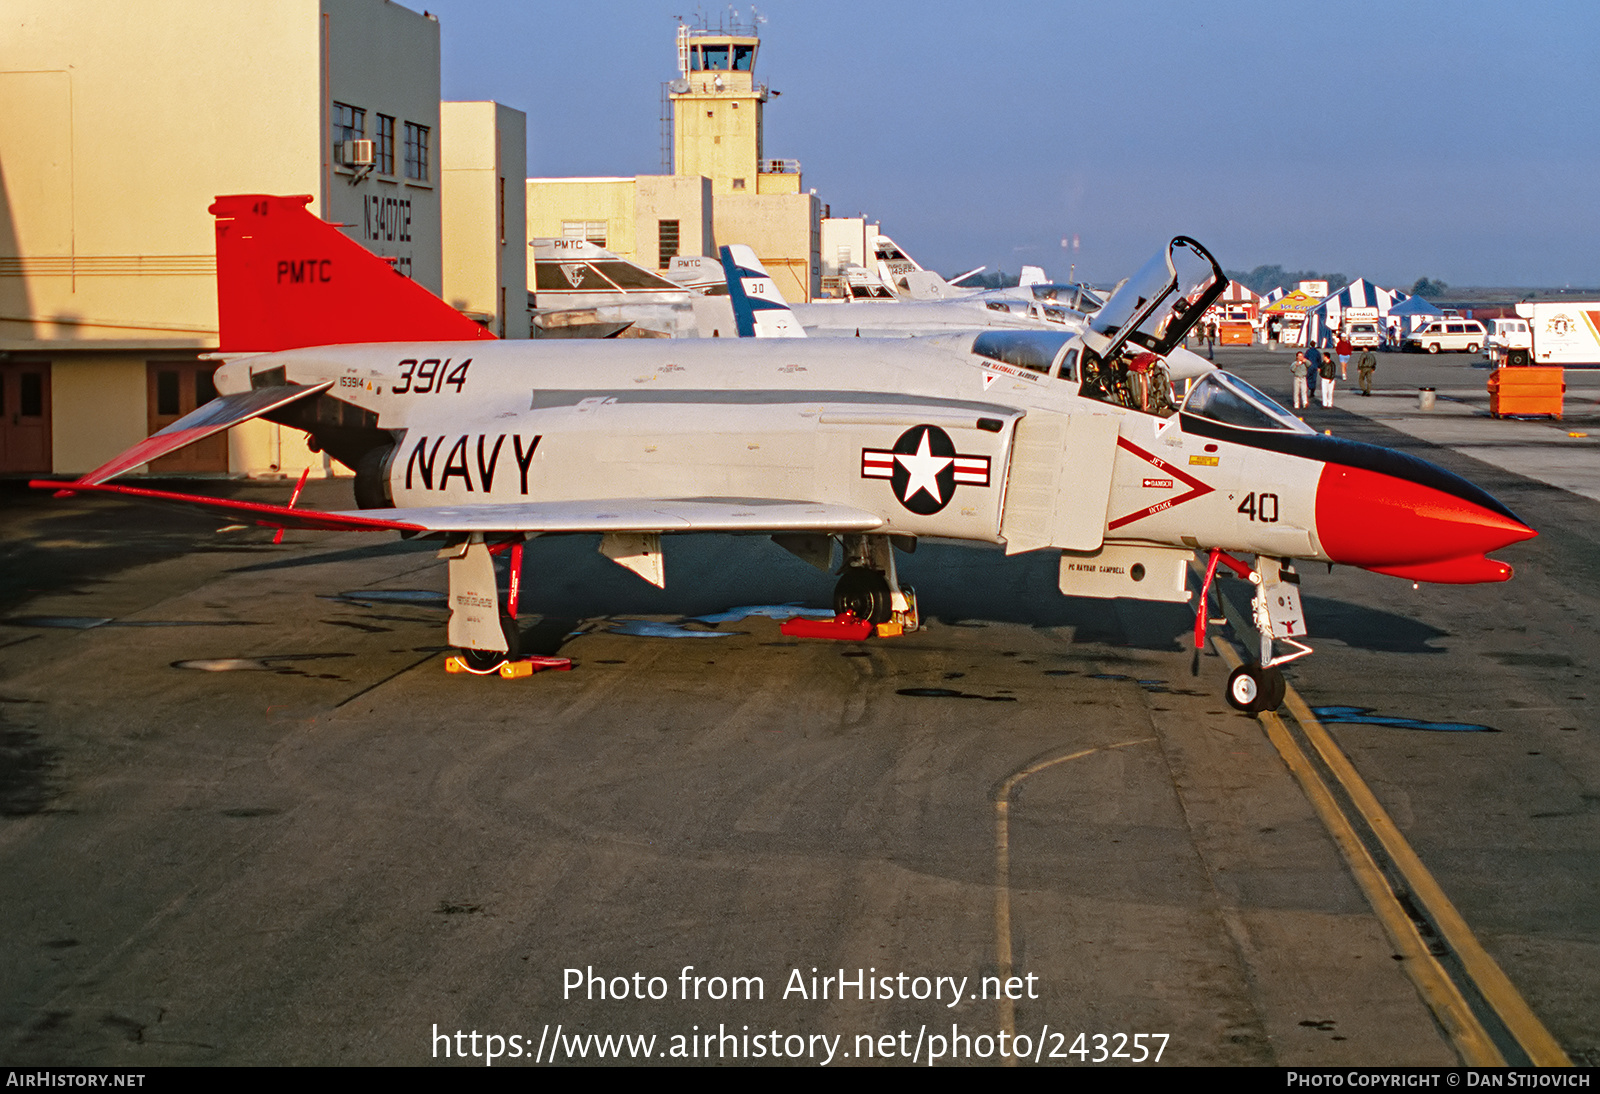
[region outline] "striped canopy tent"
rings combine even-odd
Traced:
[[[1409,299],[1408,294],[1395,290],[1385,289],[1359,278],[1331,296],[1309,312],[1307,317],[1308,333],[1314,340],[1325,341],[1328,332],[1338,331],[1344,310],[1355,307],[1377,308],[1380,326],[1386,326],[1388,316],[1393,305]]]
[[[1244,318],[1254,320],[1259,316],[1263,303],[1262,297],[1247,287],[1235,281],[1230,281],[1224,294],[1208,309],[1207,318],[1217,319],[1229,316],[1238,316],[1242,309]]]

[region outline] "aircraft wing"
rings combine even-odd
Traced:
[[[837,504],[771,499],[684,498],[670,499],[643,498],[584,501],[548,501],[466,506],[444,506],[363,511],[344,515],[421,524],[430,531],[455,532],[605,533],[612,532],[865,532],[881,528],[885,522],[877,513]]]
[[[216,398],[164,428],[78,480],[75,486],[88,486],[102,483],[126,471],[247,420],[255,418],[298,400],[328,390],[332,385],[332,380],[315,385],[305,386],[295,385],[267,387]]]
[[[880,515],[850,506],[793,500],[700,498],[549,501],[325,512],[126,486],[35,481],[30,486],[67,493],[86,491],[197,508],[259,526],[324,530],[468,533],[472,532],[583,533],[792,532],[855,533],[877,530],[886,523]]]

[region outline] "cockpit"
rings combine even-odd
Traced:
[[[1166,359],[1150,351],[1128,346],[1109,362],[1103,360],[1078,337],[1068,333],[1042,330],[995,330],[977,335],[972,344],[973,355],[1076,385],[1079,395],[1163,418],[1179,412],[1204,422],[1240,429],[1314,433],[1292,413],[1239,377],[1220,371],[1209,372],[1195,381],[1186,394],[1173,389]]]
[[[1314,433],[1311,428],[1269,397],[1238,377],[1221,371],[1206,374],[1195,383],[1181,409],[1184,416],[1242,429]]]
[[[1048,283],[1034,285],[1030,287],[1034,299],[1044,305],[1052,305],[1070,309],[1083,314],[1088,314],[1097,310],[1104,304],[1104,300],[1097,294],[1086,286],[1073,283]]]

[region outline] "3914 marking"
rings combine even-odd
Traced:
[[[393,394],[422,394],[441,392],[446,385],[453,386],[456,394],[461,393],[472,359],[468,358],[457,364],[452,365],[452,359],[406,359],[399,362],[401,383],[391,389]]]

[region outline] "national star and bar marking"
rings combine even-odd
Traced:
[[[934,426],[915,426],[901,435],[894,450],[862,448],[861,477],[894,480],[899,472],[905,475],[905,485],[895,487],[901,504],[915,512],[930,515],[944,508],[957,485],[990,486],[990,457],[956,452],[948,434]],[[949,455],[934,454],[932,443],[936,434],[941,448],[950,451]],[[938,479],[949,472],[948,492]],[[926,494],[929,501],[912,505],[919,494]]]

